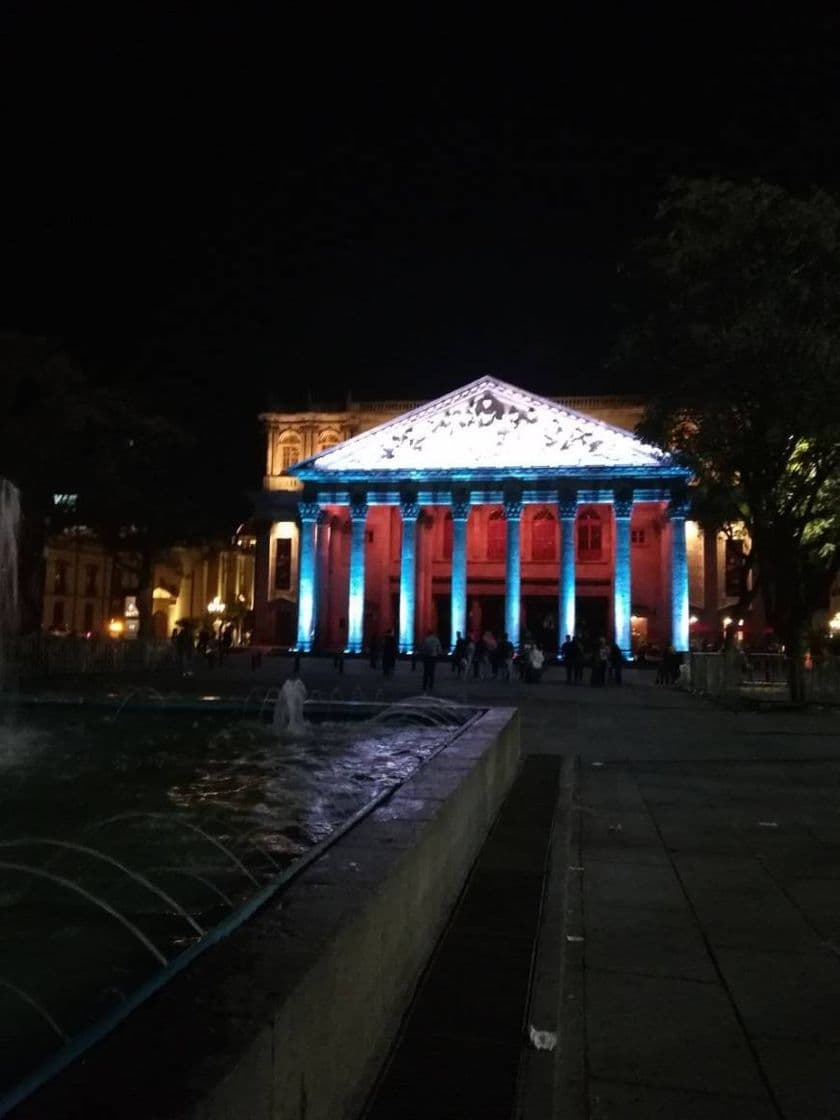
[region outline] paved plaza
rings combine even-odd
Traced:
[[[475,1085],[485,1060],[496,1075],[501,1063],[498,1037],[489,1045],[480,1015],[469,1010],[510,975],[513,947],[521,957],[523,931],[495,936],[492,916],[518,904],[517,857],[526,851],[542,862],[550,849],[527,1014],[527,976],[519,997],[507,999],[510,1014],[560,1035],[555,1051],[537,1051],[525,1045],[506,1064],[521,1069],[514,1096],[494,1111],[483,1094],[456,1087],[457,1063],[450,1062],[451,1094],[424,1116],[465,1120],[473,1115],[631,1120],[635,1117],[818,1120],[840,1116],[840,710],[731,711],[654,683],[652,673],[628,671],[621,687],[568,686],[556,667],[539,684],[459,678],[441,663],[435,692],[461,701],[521,707],[524,754],[557,758],[569,780],[561,781],[553,837],[536,850],[520,807],[507,859],[491,836],[501,876],[492,880],[493,906],[484,896],[466,897],[470,943],[493,946],[478,976],[458,988],[457,1029],[446,1021],[446,992],[432,966],[418,1000],[426,1036],[408,1024],[404,1039],[425,1037],[424,1048],[395,1057],[404,1100],[412,1098],[406,1082],[434,1079],[443,1051],[460,1043],[470,1055],[469,1076]],[[329,661],[303,660],[301,672],[312,694],[349,700],[395,699],[417,692],[422,675],[403,661],[387,681],[366,662],[348,661],[340,675]],[[266,694],[294,668],[290,659],[266,657],[257,670],[240,654],[225,667],[184,679],[180,687],[204,693]],[[429,1007],[437,1009],[446,1046],[429,1044]],[[475,913],[488,923],[488,936],[475,937]],[[161,690],[179,684],[161,677]]]

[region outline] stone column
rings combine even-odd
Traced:
[[[521,596],[521,526],[522,502],[517,499],[505,500],[504,509],[506,524],[506,580],[505,603],[505,624],[508,637],[514,647],[518,648],[520,640]]]
[[[632,600],[631,577],[631,519],[633,503],[632,496],[623,496],[615,495],[613,505],[615,524],[615,556],[613,613],[614,623],[614,640],[626,658],[631,657],[631,622]]]
[[[367,505],[364,501],[355,501],[350,505],[351,528],[351,541],[349,583],[348,621],[347,650],[351,653],[358,653],[362,652],[363,638],[365,588],[365,556]]]
[[[719,607],[718,537],[717,529],[704,525],[703,530],[704,607],[706,614],[706,623],[717,622],[716,613]]]
[[[574,638],[576,623],[576,567],[575,556],[576,543],[575,536],[578,499],[576,493],[562,496],[558,504],[558,508],[561,524],[561,550],[559,580],[558,608],[559,618],[558,648],[563,642],[567,633]]]
[[[453,649],[458,630],[465,636],[467,627],[467,555],[466,551],[467,527],[470,511],[470,498],[457,498],[453,495],[452,505],[453,535],[451,584],[451,643]]]
[[[415,645],[415,619],[417,522],[419,514],[419,506],[416,500],[405,500],[401,501],[402,529],[399,606],[399,629],[398,644],[399,652],[404,654],[413,652]]]
[[[317,584],[315,538],[316,526],[320,508],[319,503],[299,502],[298,509],[301,524],[300,531],[298,564],[299,572],[298,597],[298,622],[296,648],[304,652],[311,651],[313,634],[317,624]]]
[[[685,520],[688,509],[687,501],[680,499],[672,499],[669,514],[671,530],[671,643],[676,651],[685,653],[689,648],[689,583]]]

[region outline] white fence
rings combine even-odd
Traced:
[[[790,699],[788,658],[784,654],[754,653],[739,650],[732,650],[720,653],[691,653],[690,658],[691,689],[713,697],[749,698],[772,701],[786,701]],[[804,679],[806,701],[818,703],[840,703],[840,658],[828,657],[816,663],[806,662]]]

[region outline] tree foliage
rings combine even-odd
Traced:
[[[628,273],[646,308],[620,342],[618,359],[643,384],[655,385],[639,432],[680,451],[697,474],[696,511],[700,520],[717,527],[743,523],[752,541],[752,558],[769,620],[795,648],[813,610],[823,603],[840,558],[840,209],[835,199],[818,189],[801,198],[760,180],[742,184],[719,180],[674,180],[659,208],[654,233],[641,245],[637,266]]]

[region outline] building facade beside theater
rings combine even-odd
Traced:
[[[728,545],[719,534],[702,535],[687,515],[688,472],[663,450],[642,442],[629,431],[641,415],[641,404],[616,398],[546,399],[488,376],[431,402],[382,402],[334,411],[265,414],[267,469],[257,513],[259,524],[255,579],[256,642],[284,647],[359,652],[393,628],[401,652],[409,652],[431,629],[450,647],[458,630],[476,635],[489,631],[519,643],[527,632],[548,649],[556,649],[566,633],[614,639],[627,654],[642,642],[688,649],[690,624],[714,631],[735,590],[727,584]]]

